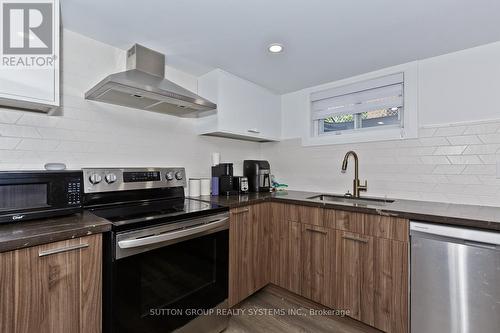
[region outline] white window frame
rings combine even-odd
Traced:
[[[417,138],[418,134],[418,116],[417,112],[418,90],[418,66],[417,62],[413,62],[406,64],[392,67],[346,79],[311,88],[304,91],[307,102],[307,129],[303,132],[302,145],[307,146],[341,144],[404,139]],[[312,121],[311,95],[318,92],[371,80],[398,73],[403,73],[404,79],[404,103],[402,127],[398,125],[392,126],[384,126],[362,129],[339,131],[341,132],[320,133],[318,126],[319,121]]]

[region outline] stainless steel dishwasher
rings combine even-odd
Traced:
[[[410,226],[411,242],[411,333],[500,333],[500,233],[481,231],[472,229],[460,228],[417,222],[411,222]]]

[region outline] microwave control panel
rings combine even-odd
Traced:
[[[76,180],[75,181],[71,181],[67,183],[67,201],[68,205],[80,205],[81,203],[81,182]]]

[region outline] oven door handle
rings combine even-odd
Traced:
[[[165,233],[160,234],[152,236],[134,239],[123,240],[118,242],[118,246],[123,249],[129,249],[165,242],[197,234],[206,234],[208,233],[226,229],[228,228],[228,223],[229,219],[230,218],[226,217],[210,223],[197,226]]]

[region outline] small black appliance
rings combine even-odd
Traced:
[[[82,211],[82,206],[81,199],[83,187],[83,175],[81,171],[6,171],[0,173],[0,223],[9,222],[17,222],[31,219],[46,218],[56,216],[73,214]]]
[[[234,190],[233,175],[233,163],[222,163],[212,167],[212,180],[215,176],[218,180],[219,186],[219,195],[231,195],[239,193]]]
[[[270,165],[268,161],[262,160],[244,160],[243,170],[244,176],[248,178],[249,190],[251,192],[269,192],[271,187],[270,170]]]

